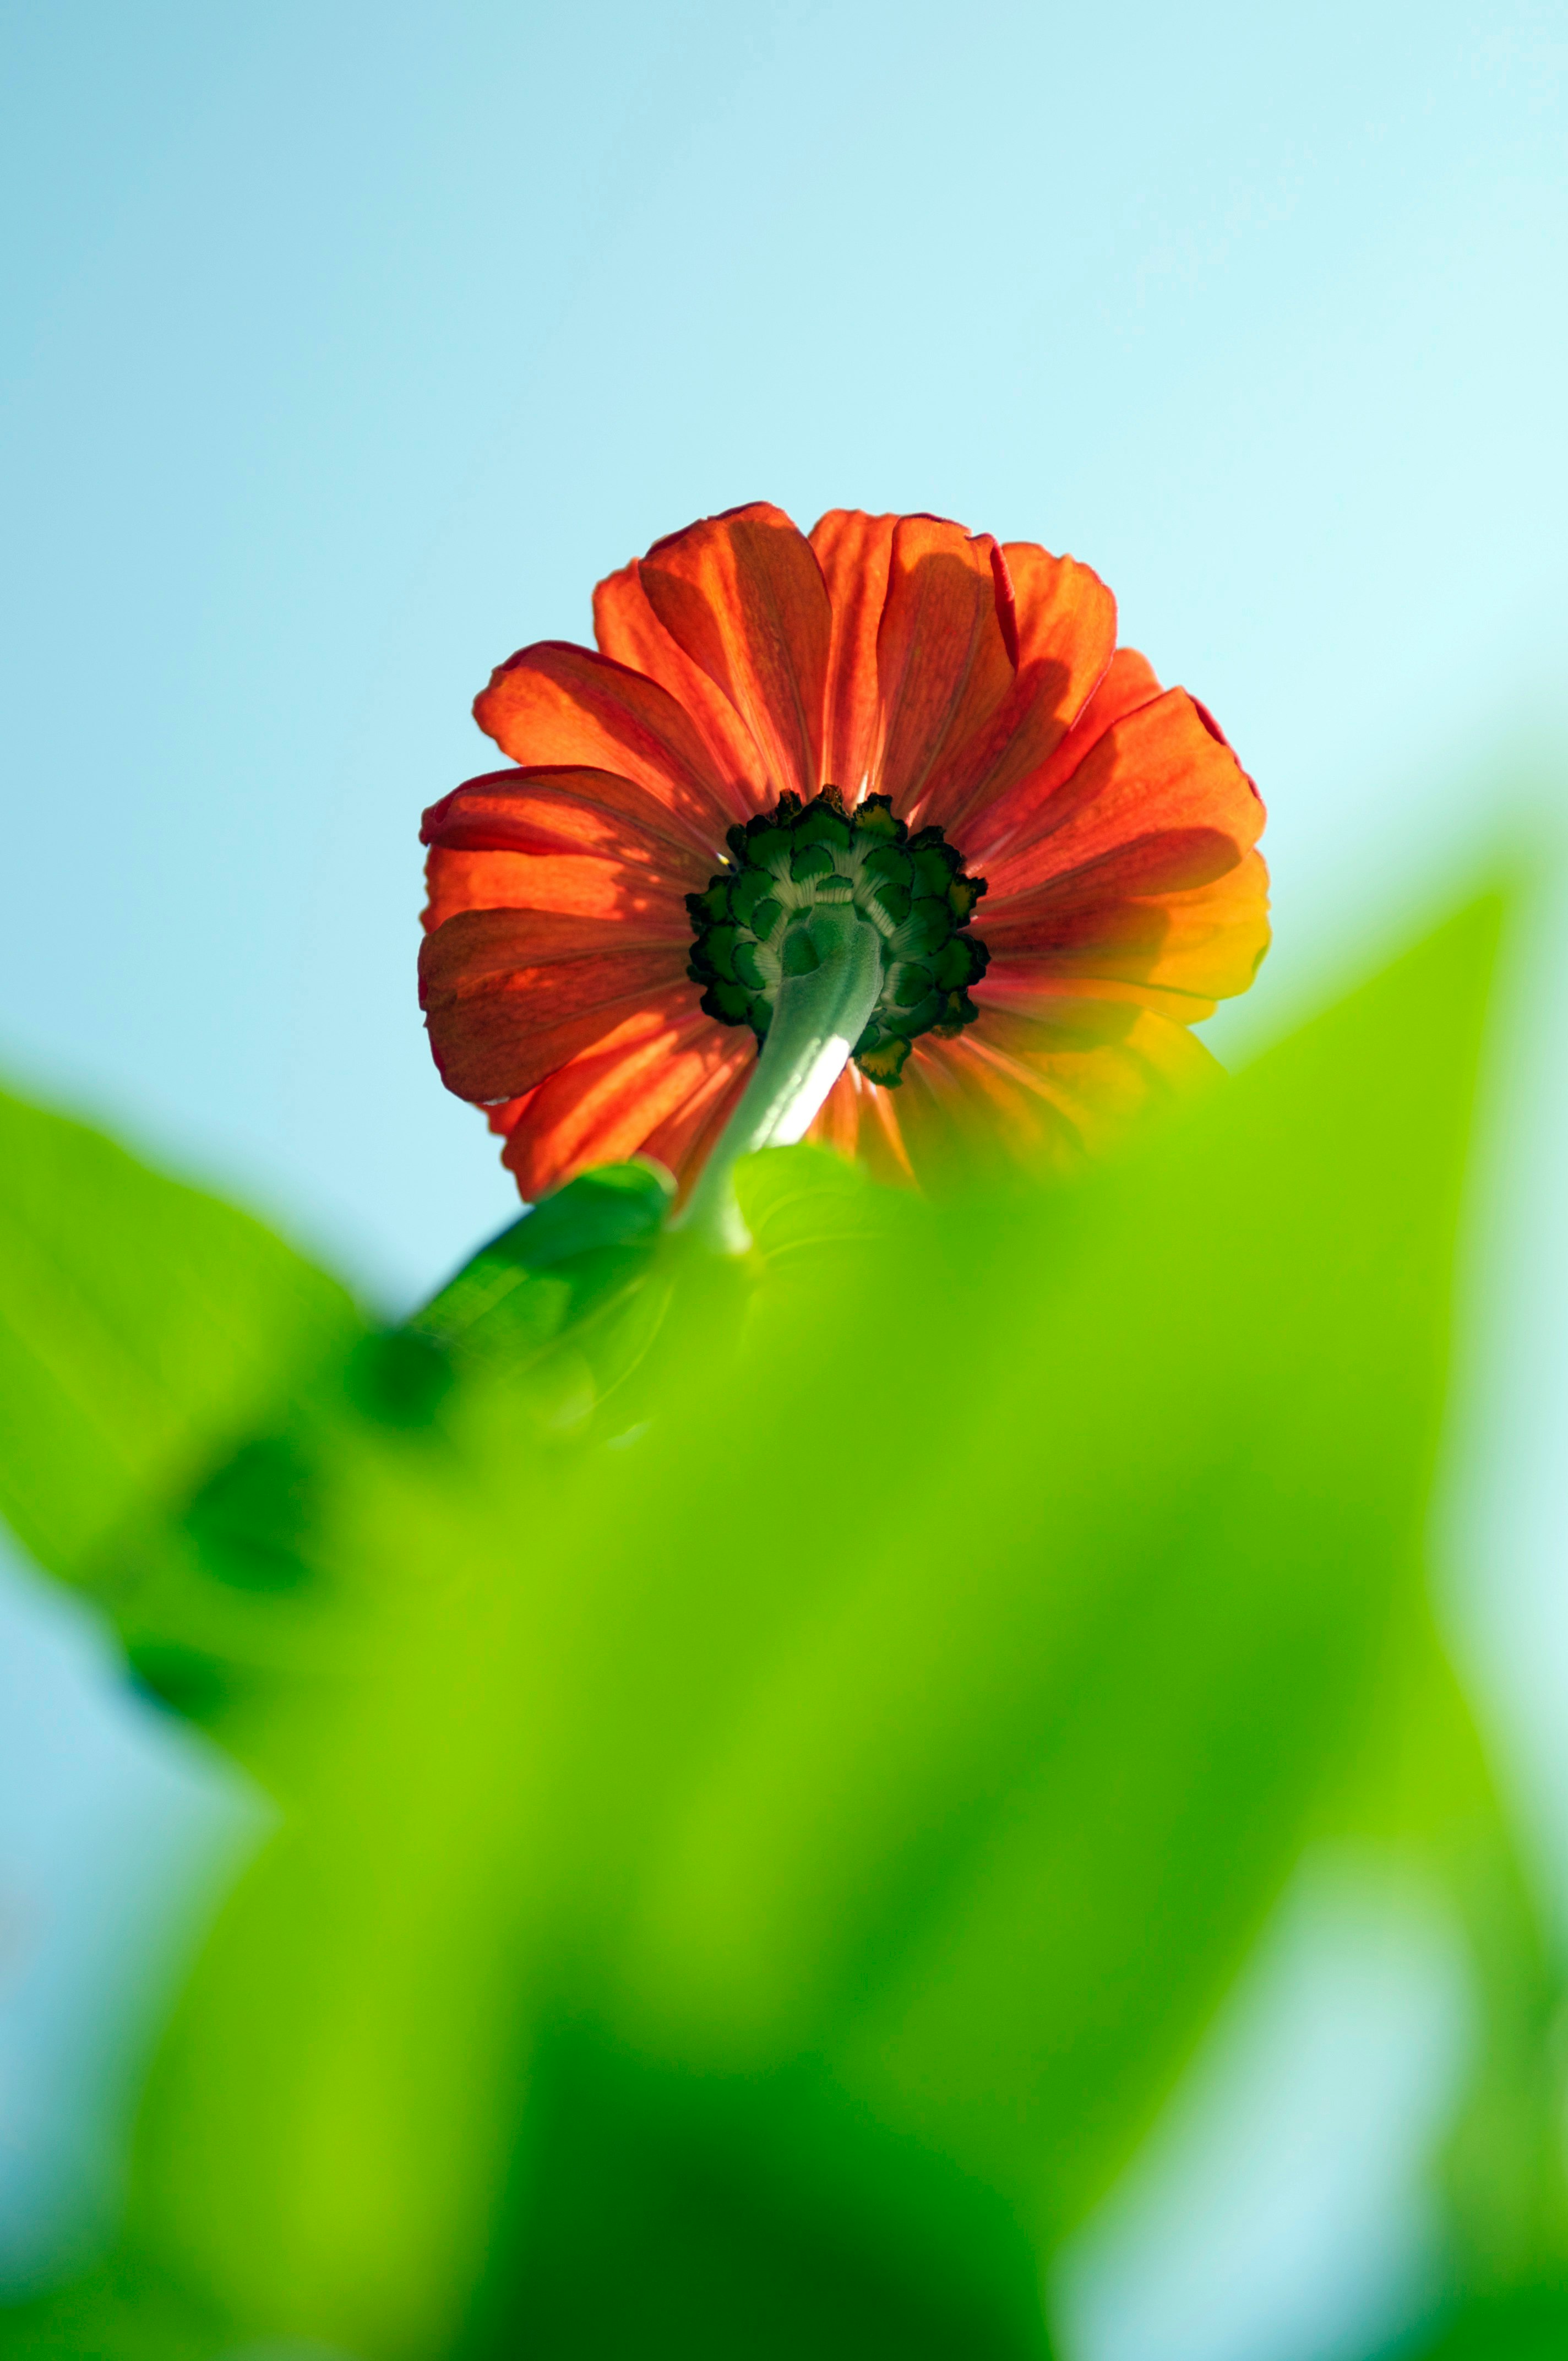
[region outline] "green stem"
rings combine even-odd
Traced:
[[[818,961],[809,972],[784,977],[754,1071],[677,1222],[718,1252],[742,1253],[751,1244],[734,1193],[733,1170],[740,1158],[767,1146],[792,1144],[802,1137],[837,1080],[876,1004],[883,982],[878,932],[849,906],[818,905],[790,939],[797,943],[803,931]]]

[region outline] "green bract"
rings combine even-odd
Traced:
[[[872,795],[849,811],[837,787],[828,786],[808,804],[787,793],[773,810],[729,829],[729,862],[701,893],[685,897],[696,937],[687,972],[705,986],[702,1009],[729,1025],[749,1024],[761,1042],[766,1037],[782,979],[811,971],[818,958],[804,921],[823,906],[850,906],[873,927],[881,940],[883,977],[882,994],[851,1054],[862,1072],[883,1086],[898,1082],[912,1042],[926,1032],[954,1036],[979,1014],[967,990],[984,974],[990,953],[967,928],[987,882],[966,874],[961,856],[935,826],[911,834],[885,796]]]

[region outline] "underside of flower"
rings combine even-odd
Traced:
[[[878,938],[882,965],[881,993],[851,1054],[857,1066],[873,1083],[897,1084],[913,1042],[926,1033],[952,1038],[979,1015],[967,989],[985,973],[990,953],[967,928],[987,881],[967,874],[960,854],[934,825],[911,834],[885,795],[873,795],[848,809],[837,787],[828,786],[808,803],[787,792],[772,810],[728,829],[729,860],[702,893],[685,896],[696,937],[687,973],[705,987],[700,1007],[727,1025],[749,1025],[760,1042],[766,1038],[783,980],[812,972],[820,955],[810,923],[813,912],[834,907],[866,921]]]
[[[530,1202],[595,1166],[641,1155],[673,1172],[685,1211],[744,1154],[806,1136],[862,1163],[881,1180],[935,1191],[1010,1169],[1074,1174],[1212,1067],[1194,1027],[1249,983],[1268,939],[1261,802],[1212,717],[1116,640],[1115,600],[1091,567],[1027,542],[1001,543],[939,517],[828,511],[806,535],[771,503],[752,502],[667,536],[596,588],[594,649],[551,641],[520,650],[496,669],[474,712],[512,767],[467,780],[424,816],[430,865],[420,994],[446,1087],[482,1106]]]

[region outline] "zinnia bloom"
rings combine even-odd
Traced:
[[[1259,798],[1210,715],[1116,641],[1113,595],[1086,566],[934,519],[829,511],[806,537],[776,508],[756,503],[689,526],[599,585],[593,604],[598,652],[555,641],[527,647],[496,670],[474,713],[513,765],[468,781],[425,814],[429,892],[421,988],[435,1059],[448,1088],[486,1107],[523,1198],[533,1200],[586,1167],[643,1153],[690,1182],[744,1088],[805,909],[835,897],[878,931],[883,995],[810,1133],[891,1176],[927,1182],[954,1160],[997,1153],[1070,1168],[1211,1060],[1188,1028],[1250,983],[1267,941]]]

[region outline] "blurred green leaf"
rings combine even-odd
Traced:
[[[1424,1841],[1418,1850],[1446,1888],[1466,1945],[1477,2024],[1464,2098],[1440,2159],[1439,2184],[1446,2210],[1449,2283],[1478,2297],[1510,2287],[1568,2282],[1568,2061],[1563,2042],[1568,2004],[1561,1954],[1463,1699],[1452,1682],[1431,1694],[1427,1709],[1439,1724],[1427,1731],[1423,1752],[1431,1767]]]
[[[564,1334],[638,1284],[647,1274],[672,1193],[669,1177],[654,1167],[632,1162],[601,1167],[585,1173],[530,1210],[481,1249],[412,1322],[415,1331],[433,1337],[465,1359],[516,1367],[553,1345]]]
[[[1388,1631],[1370,1712],[1343,1758],[1325,1811],[1324,1834],[1377,1847],[1407,1872],[1414,1867],[1446,1901],[1467,1959],[1475,2023],[1462,2099],[1434,2173],[1444,2207],[1445,2278],[1451,2289],[1478,2296],[1511,2286],[1536,2286],[1568,2276],[1568,2061],[1562,2038],[1567,2004],[1563,1960],[1477,1726],[1429,1608],[1401,1616]]]
[[[81,1581],[93,1552],[122,1520],[189,1485],[225,1438],[245,1430],[301,1372],[345,1345],[363,1324],[344,1290],[247,1216],[205,1194],[161,1177],[86,1126],[0,1094],[0,1512],[40,1565],[69,1580]]]
[[[1446,2320],[1435,2332],[1402,2345],[1387,2361],[1560,2361],[1568,2349],[1568,2282],[1524,2286],[1467,2306]]]
[[[203,1726],[275,1787],[297,1774],[302,1730],[319,1725],[360,1661],[363,1617],[386,1610],[398,1569],[390,1558],[364,1582],[345,1581],[324,1545],[331,1496],[345,1467],[361,1455],[441,1445],[444,1412],[457,1367],[503,1370],[536,1423],[569,1433],[598,1407],[659,1305],[631,1302],[650,1271],[670,1188],[665,1177],[635,1164],[588,1174],[504,1232],[405,1330],[370,1334],[347,1322],[277,1372],[270,1394],[252,1397],[250,1432],[238,1419],[188,1479],[183,1467],[123,1510],[79,1557],[74,1576],[111,1614],[140,1681],[181,1714]],[[233,1273],[224,1261],[185,1272],[189,1286],[213,1285],[212,1317],[221,1324]],[[255,1229],[232,1216],[245,1239]]]
[[[224,2322],[196,2310],[182,2292],[169,2286],[140,2257],[120,2257],[70,2287],[0,2311],[0,2355],[7,2361],[226,2361],[233,2349]]]
[[[366,1622],[393,1610],[396,1557],[350,1580],[329,1549],[333,1499],[351,1468],[393,1455],[441,1452],[455,1376],[444,1353],[429,1339],[404,1330],[362,1335],[302,1373],[291,1397],[271,1403],[269,1419],[215,1455],[188,1491],[122,1521],[84,1563],[82,1580],[113,1619],[132,1667],[146,1688],[213,1735],[274,1788],[298,1784],[313,1733],[328,1730],[343,1686],[358,1677],[366,1652]]]
[[[747,1573],[806,1576],[802,1538],[856,1573],[793,1648],[770,1653],[644,1879],[637,1989],[711,2055],[786,2026],[803,2044],[827,2039],[842,2078],[897,2120],[1064,2224],[1098,2191],[1174,2065],[1293,1847],[1312,1787],[1367,1688],[1387,1617],[1413,1594],[1442,1387],[1444,1294],[1490,922],[1481,917],[1279,1051],[1142,1169],[1112,1178],[1060,1215],[1073,1240],[1031,1241],[1025,1224],[953,1236],[953,1259],[970,1255],[971,1292],[934,1296],[869,1356],[841,1334],[820,1370],[843,1422],[843,1472],[812,1468],[815,1517],[780,1513],[777,1542],[707,1496],[718,1525],[747,1532]]]
[[[522,2350],[606,2360],[632,2354],[746,2355],[749,2361],[795,2361],[802,2355],[911,2361],[1047,2361],[1050,2348],[1040,2303],[1038,2259],[1025,2227],[1000,2197],[914,2140],[893,2136],[827,2084],[818,2060],[744,2081],[656,2066],[583,2027],[558,2022],[543,2027],[532,2061],[525,2131],[480,2295],[456,2345],[465,2361],[496,2361]],[[818,2137],[825,2106],[837,2135],[826,2149]]]
[[[736,1324],[737,1278],[666,1241],[657,1257],[672,1308],[643,1368],[636,1424],[542,1425],[502,1377],[473,1369],[442,1408],[439,1449],[345,1444],[319,1509],[313,1555],[349,1594],[388,1601],[309,1756],[291,1820],[235,1896],[166,2048],[141,2130],[131,2244],[250,2335],[313,2335],[367,2356],[510,2353],[541,2322],[543,2351],[732,2354],[786,2287],[814,2351],[866,2350],[869,2290],[903,2288],[899,2350],[1037,2354],[1043,2336],[1028,2272],[1124,2158],[1236,1966],[1377,1699],[1390,1625],[1420,1611],[1420,1534],[1442,1420],[1450,1264],[1495,911],[1475,912],[1278,1049],[1132,1164],[1068,1194],[913,1217],[828,1175],[813,1209],[810,1159],[771,1164],[784,1249],[764,1257],[766,1317]],[[845,1209],[881,1246],[844,1252]]]
[[[835,1248],[852,1255],[879,1254],[890,1246],[929,1256],[938,1243],[935,1217],[918,1196],[875,1184],[861,1168],[822,1148],[805,1144],[749,1156],[736,1168],[737,1192],[757,1264],[770,1274],[786,1278],[795,1258],[813,1257],[813,1272],[819,1275],[823,1254]]]

